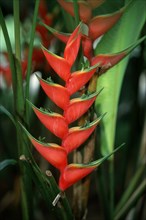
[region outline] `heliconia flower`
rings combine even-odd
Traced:
[[[91,7],[87,2],[83,1],[78,1],[79,11],[79,15],[81,20],[85,23],[86,23],[91,19],[92,13],[92,9]],[[71,2],[67,2],[63,0],[57,0],[62,7],[70,14],[73,16],[75,16],[74,11],[73,2],[69,1]]]
[[[88,175],[99,166],[114,153],[119,150],[119,149],[123,147],[124,144],[122,144],[111,153],[108,155],[100,159],[87,164],[71,164],[67,165],[63,171],[61,173],[59,181],[59,188],[63,191],[65,190],[72,185],[83,178]]]
[[[47,60],[51,66],[60,77],[65,81],[67,81],[69,79],[70,75],[70,71],[71,67],[69,63],[68,64],[67,60],[50,52],[44,48],[43,51],[45,56]]]
[[[54,143],[45,143],[40,141],[36,139],[26,130],[22,124],[21,125],[21,126],[27,135],[33,145],[36,149],[48,162],[61,171],[62,170],[66,167],[67,163],[67,155],[66,150],[62,147]]]
[[[40,84],[44,91],[51,100],[58,106],[63,109],[66,109],[66,107],[69,103],[69,97],[70,97],[69,93],[66,88],[58,84],[44,80],[38,77],[40,82]]]
[[[39,109],[33,105],[33,104],[29,102],[31,105],[35,113],[39,119],[47,129],[51,131],[53,134],[62,139],[67,135],[68,131],[68,125],[65,120],[65,118],[61,115],[57,113],[45,111],[41,109]]]
[[[72,74],[70,78],[66,84],[66,87],[70,95],[71,95],[76,92],[84,85],[87,83],[96,71],[98,66],[99,66],[99,62],[98,64],[91,67],[87,69],[79,71],[77,71],[73,73]]]
[[[92,171],[96,169],[97,166],[93,165],[95,166],[90,166],[82,164],[70,164],[68,165],[67,165],[61,174],[59,181],[59,186],[60,190],[64,191],[65,190],[75,183],[91,173]]]
[[[39,141],[33,138],[30,138],[31,142],[33,145],[37,150],[48,162],[61,171],[62,170],[66,167],[67,163],[67,156],[66,152],[64,148],[56,144],[52,143],[50,143],[46,144]]]
[[[102,117],[99,117],[99,118],[92,122],[87,125],[88,126],[82,127],[74,127],[70,128],[68,133],[66,137],[64,138],[62,142],[62,146],[66,149],[67,153],[69,153],[74,150],[78,148],[81,144],[85,142],[86,139],[87,141],[87,139],[95,129],[97,125],[100,121]]]
[[[54,54],[50,52],[46,49],[43,46],[42,48],[45,56],[47,60],[52,67],[55,71],[62,79],[66,81],[69,79],[70,75],[70,71],[73,64],[77,56],[80,45],[81,38],[80,31],[80,25],[79,25],[72,34],[67,42],[64,52],[64,58],[61,57]]]
[[[110,14],[105,15],[101,15],[94,17],[92,17],[92,10],[97,7],[101,5],[100,4],[104,3],[104,0],[96,0],[98,1],[90,0],[92,1],[89,0],[85,1],[77,1],[78,5],[80,20],[86,24],[86,30],[88,27],[88,33],[83,33],[82,31],[82,37],[81,35],[82,41],[82,48],[84,56],[85,56],[90,62],[93,57],[93,44],[96,39],[104,34],[116,24],[123,14],[129,4],[128,4],[122,8],[115,12]],[[69,38],[69,34],[64,33],[57,31],[50,27],[44,24],[42,25],[51,32],[55,36],[59,39],[65,43],[67,43],[67,42]],[[70,15],[75,16],[74,13],[74,5],[73,1],[58,0],[59,3]]]
[[[97,63],[101,63],[99,65],[101,68],[101,73],[107,72],[106,71],[114,66],[118,63],[125,57],[139,44],[144,40],[146,39],[146,36],[145,36],[141,38],[137,41],[137,42],[133,44],[129,47],[124,50],[117,53],[109,54],[99,54],[92,58],[91,62],[91,66],[92,64],[93,66]]]
[[[64,112],[64,116],[66,120],[68,123],[69,124],[73,122],[82,116],[91,106],[95,100],[97,96],[98,94],[99,96],[100,90],[99,92],[95,92],[89,95],[84,95],[78,98],[71,99],[67,108]]]
[[[121,17],[123,14],[125,10],[125,7],[124,7],[119,10],[111,14],[105,15],[97,16],[91,19],[88,25],[89,29],[89,35],[92,40],[95,40],[96,39],[107,32],[110,29],[114,26]]]
[[[66,60],[70,65],[71,67],[75,61],[80,47],[81,35],[81,23],[80,26],[79,24],[73,33],[69,38],[66,45],[64,52],[64,57]]]
[[[65,48],[64,53],[64,58],[57,56],[43,48],[44,54],[48,62],[59,76],[64,80],[65,85],[63,86],[55,83],[50,80],[52,79],[45,80],[37,76],[41,86],[44,91],[51,100],[58,106],[63,110],[62,115],[57,113],[51,112],[44,109],[39,109],[29,102],[34,112],[42,124],[50,131],[62,140],[60,146],[56,144],[52,143],[44,143],[35,139],[29,132],[25,130],[31,142],[38,152],[50,163],[60,171],[60,189],[64,190],[75,182],[79,179],[90,173],[97,166],[94,166],[82,169],[73,169],[73,179],[70,179],[71,165],[67,165],[67,157],[69,153],[76,149],[82,144],[86,141],[93,132],[99,123],[103,116],[100,117],[89,123],[87,123],[83,126],[78,126],[72,127],[68,126],[73,122],[81,117],[91,106],[94,102],[99,92],[93,92],[92,94],[86,95],[76,98],[72,98],[71,96],[87,83],[99,67],[100,63],[95,64],[95,65],[82,70],[71,72],[71,68],[78,54],[79,49],[81,41],[80,30],[80,24],[74,31],[70,37]],[[63,176],[69,174],[69,181],[70,182],[66,183],[66,177]],[[77,166],[73,164],[73,168]]]

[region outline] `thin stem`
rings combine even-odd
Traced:
[[[30,39],[29,47],[28,58],[28,63],[26,77],[26,99],[30,100],[29,99],[29,86],[30,78],[32,63],[32,62],[33,46],[35,34],[35,32],[37,20],[38,11],[40,0],[36,0],[35,2],[35,6],[33,20],[31,32]],[[30,105],[26,104],[26,119],[28,125],[29,117],[29,106]]]
[[[23,118],[24,112],[24,98],[23,85],[22,76],[21,59],[21,51],[20,34],[20,21],[19,12],[20,10],[19,1],[15,1],[15,0],[13,1],[14,19],[14,24],[15,42],[15,58],[16,76],[16,80],[17,84],[16,91],[16,112],[21,119]]]
[[[145,165],[142,165],[137,171],[133,178],[132,179],[129,184],[129,186],[124,193],[116,208],[115,213],[115,215],[118,214],[118,213],[126,203],[130,197],[131,195],[134,191],[136,187],[136,186],[140,180],[142,176],[144,173],[145,169]]]
[[[21,53],[20,38],[20,25],[19,10],[19,1],[15,1],[15,0],[13,1],[14,17],[14,24],[15,40],[15,54],[16,58],[20,61],[21,59]]]
[[[110,219],[113,220],[114,208],[114,157],[113,155],[112,160],[109,161],[110,165],[109,163],[109,174],[110,188]]]
[[[76,27],[78,25],[80,21],[79,16],[79,9],[78,5],[77,0],[73,0],[74,6],[75,20]]]
[[[20,8],[20,4],[19,6],[20,1],[13,0],[14,19],[14,23],[15,43],[15,63],[16,73],[15,71],[16,77],[16,83],[15,87],[16,91],[16,105],[14,106],[16,115],[16,121],[17,141],[18,153],[18,157],[22,154],[28,156],[28,151],[22,135],[19,123],[20,120],[23,124],[25,121],[25,104],[24,97],[23,82],[22,77],[21,56],[21,52],[20,31],[20,14],[19,16]],[[31,194],[32,188],[32,184],[31,180],[28,176],[28,172],[25,167],[20,164],[21,176],[20,180],[21,190],[21,196],[22,212],[22,216],[23,220],[27,220],[32,219],[33,212],[32,211],[32,198]]]
[[[122,207],[116,215],[114,219],[117,220],[122,218],[134,205],[143,194],[145,192],[146,188],[146,179],[143,180],[143,181],[131,196],[129,199],[125,204],[126,205]]]

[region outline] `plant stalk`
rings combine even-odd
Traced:
[[[112,156],[112,158],[109,162],[109,175],[110,189],[109,188],[110,192],[110,220],[113,220],[114,210],[114,156]]]
[[[36,26],[37,20],[38,11],[40,0],[36,0],[35,3],[34,14],[33,19],[31,32],[30,39],[29,47],[28,58],[27,72],[26,75],[26,95],[25,93],[26,99],[30,100],[29,99],[29,95],[30,81],[30,76],[32,69],[32,60],[33,48],[35,33]],[[29,106],[26,102],[26,122],[28,126],[29,120]]]
[[[23,154],[26,156],[30,155],[29,154],[26,146],[28,143],[26,139],[24,139],[24,137],[22,133],[20,128],[19,123],[20,122],[24,124],[25,122],[25,103],[24,98],[23,81],[22,77],[21,56],[21,52],[20,31],[20,14],[19,16],[20,8],[20,4],[19,6],[20,1],[17,1],[13,0],[14,19],[14,23],[15,43],[15,67],[16,83],[15,87],[16,91],[16,104],[14,107],[16,118],[16,122],[17,142],[18,154],[18,158]],[[21,175],[20,179],[21,195],[22,215],[23,220],[27,220],[32,219],[33,214],[32,210],[32,198],[31,194],[32,190],[32,183],[30,178],[29,178],[27,169],[20,163],[20,167]]]

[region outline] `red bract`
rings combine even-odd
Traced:
[[[59,181],[59,183],[60,189],[64,191],[65,190],[72,185],[89,174],[98,166],[84,166],[81,164],[71,164],[67,166],[66,167],[61,174]]]
[[[68,133],[66,137],[64,138],[62,142],[62,146],[66,149],[67,153],[69,153],[74,150],[78,148],[81,144],[85,142],[90,135],[95,129],[100,120],[101,119],[97,119],[91,123],[87,126],[83,127],[74,127],[70,128]]]
[[[88,110],[95,100],[97,96],[100,93],[95,92],[95,93],[89,95],[85,95],[81,97],[77,98],[71,99],[67,108],[64,112],[64,116],[68,124],[69,124],[74,121],[78,119],[80,117]]]
[[[61,115],[57,113],[52,113],[52,112],[50,113],[46,111],[48,110],[44,111],[42,110],[37,108],[33,105],[32,107],[35,113],[39,119],[44,125],[47,129],[49,129],[52,133],[58,137],[63,138],[67,135],[68,131],[68,125],[65,120],[65,118]]]
[[[90,1],[78,1],[78,5],[80,20],[86,24],[88,28],[88,33],[84,34],[82,34],[82,38],[83,42],[82,43],[83,53],[90,61],[93,56],[93,43],[96,39],[104,34],[110,29],[114,26],[121,17],[125,10],[127,6],[122,8],[119,10],[113,13],[105,15],[95,16],[97,17],[92,17],[92,10],[97,7],[105,1],[103,0],[96,1],[92,1],[88,0]],[[68,2],[64,0],[58,0],[59,3],[70,15],[75,16],[74,11],[74,5],[73,1]],[[64,42],[67,38],[67,35],[65,39],[65,35],[54,31],[51,29],[49,30],[57,37]]]
[[[69,94],[66,88],[58,84],[56,84],[52,82],[46,81],[42,79],[38,79],[40,80],[40,84],[43,89],[47,95],[56,105],[65,110],[67,105],[69,104]]]
[[[71,98],[72,95],[88,82],[98,68],[99,64],[97,64],[89,68],[72,72],[71,71],[73,64],[77,57],[81,41],[80,29],[81,23],[75,30],[70,37],[65,48],[64,54],[64,58],[56,55],[50,52],[44,47],[43,50],[45,56],[48,62],[60,77],[64,80],[65,84],[64,86],[55,83],[50,80],[45,80],[38,77],[41,86],[44,91],[51,100],[64,111],[60,114],[51,112],[46,109],[39,109],[30,103],[31,106],[41,123],[50,131],[62,140],[60,146],[52,143],[45,143],[38,141],[26,131],[27,134],[32,143],[37,150],[47,161],[60,170],[60,175],[59,186],[61,190],[64,190],[83,177],[90,173],[97,166],[87,167],[83,167],[77,168],[77,165],[67,165],[67,160],[68,154],[85,142],[95,129],[97,125],[100,121],[101,117],[97,118],[92,122],[88,122],[85,126],[81,127],[71,127],[70,129],[70,124],[75,121],[83,115],[91,106],[94,102],[99,92],[95,92],[91,94],[87,95],[83,95],[77,98]],[[70,174],[73,170],[73,174],[72,179]]]
[[[83,1],[78,1],[79,10],[79,14],[81,19],[84,23],[86,23],[91,19],[92,13],[91,7],[87,2]],[[67,2],[63,0],[57,0],[64,9],[73,16],[75,16],[74,11],[73,2]]]

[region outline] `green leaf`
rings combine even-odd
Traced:
[[[105,87],[103,91],[96,101],[96,110],[99,114],[103,114],[106,110],[107,114],[106,117],[104,117],[102,121],[103,123],[103,128],[101,132],[101,139],[102,137],[101,144],[102,142],[101,149],[102,155],[106,155],[111,152],[112,152],[114,144],[115,136],[115,132],[116,120],[118,105],[119,96],[124,75],[125,71],[129,58],[127,57],[117,65],[110,70],[104,75],[99,78],[97,85],[97,89]],[[105,53],[116,53],[123,50],[128,47],[132,44],[135,43],[140,34],[140,32],[144,24],[145,20],[145,2],[141,0],[139,1],[133,0],[118,23],[106,34],[104,36],[99,43],[96,48],[95,52],[96,54]],[[139,15],[138,11],[140,11],[140,17]]]
[[[124,207],[126,203],[129,199],[133,192],[135,191],[138,184],[141,180],[141,179],[145,172],[145,164],[143,165],[141,165],[138,170],[137,170],[135,174],[129,183],[126,189],[122,194],[122,196],[119,202],[116,207],[115,211],[115,215],[117,215],[120,210]]]
[[[0,171],[1,171],[7,167],[11,165],[13,165],[17,164],[17,161],[13,159],[7,159],[1,162],[0,163]]]
[[[1,105],[0,108],[0,113],[2,113],[9,117],[9,118],[13,123],[16,127],[16,123],[15,120],[13,116],[5,107]]]
[[[135,204],[140,198],[144,195],[146,187],[146,180],[145,178],[133,193],[129,199],[128,199],[124,205],[115,216],[114,219],[117,220],[121,219]]]
[[[33,159],[34,158],[26,158],[25,155],[21,155],[20,158],[21,163],[27,168],[28,172],[28,173],[36,185],[46,203],[49,207],[49,210],[53,212],[53,216],[55,215],[57,219],[73,219],[70,207],[68,204],[68,202],[65,196],[64,195],[61,199],[61,206],[57,205],[54,206],[53,203],[55,199],[60,192],[60,191],[55,180],[50,171],[46,171],[46,175],[42,172]]]

